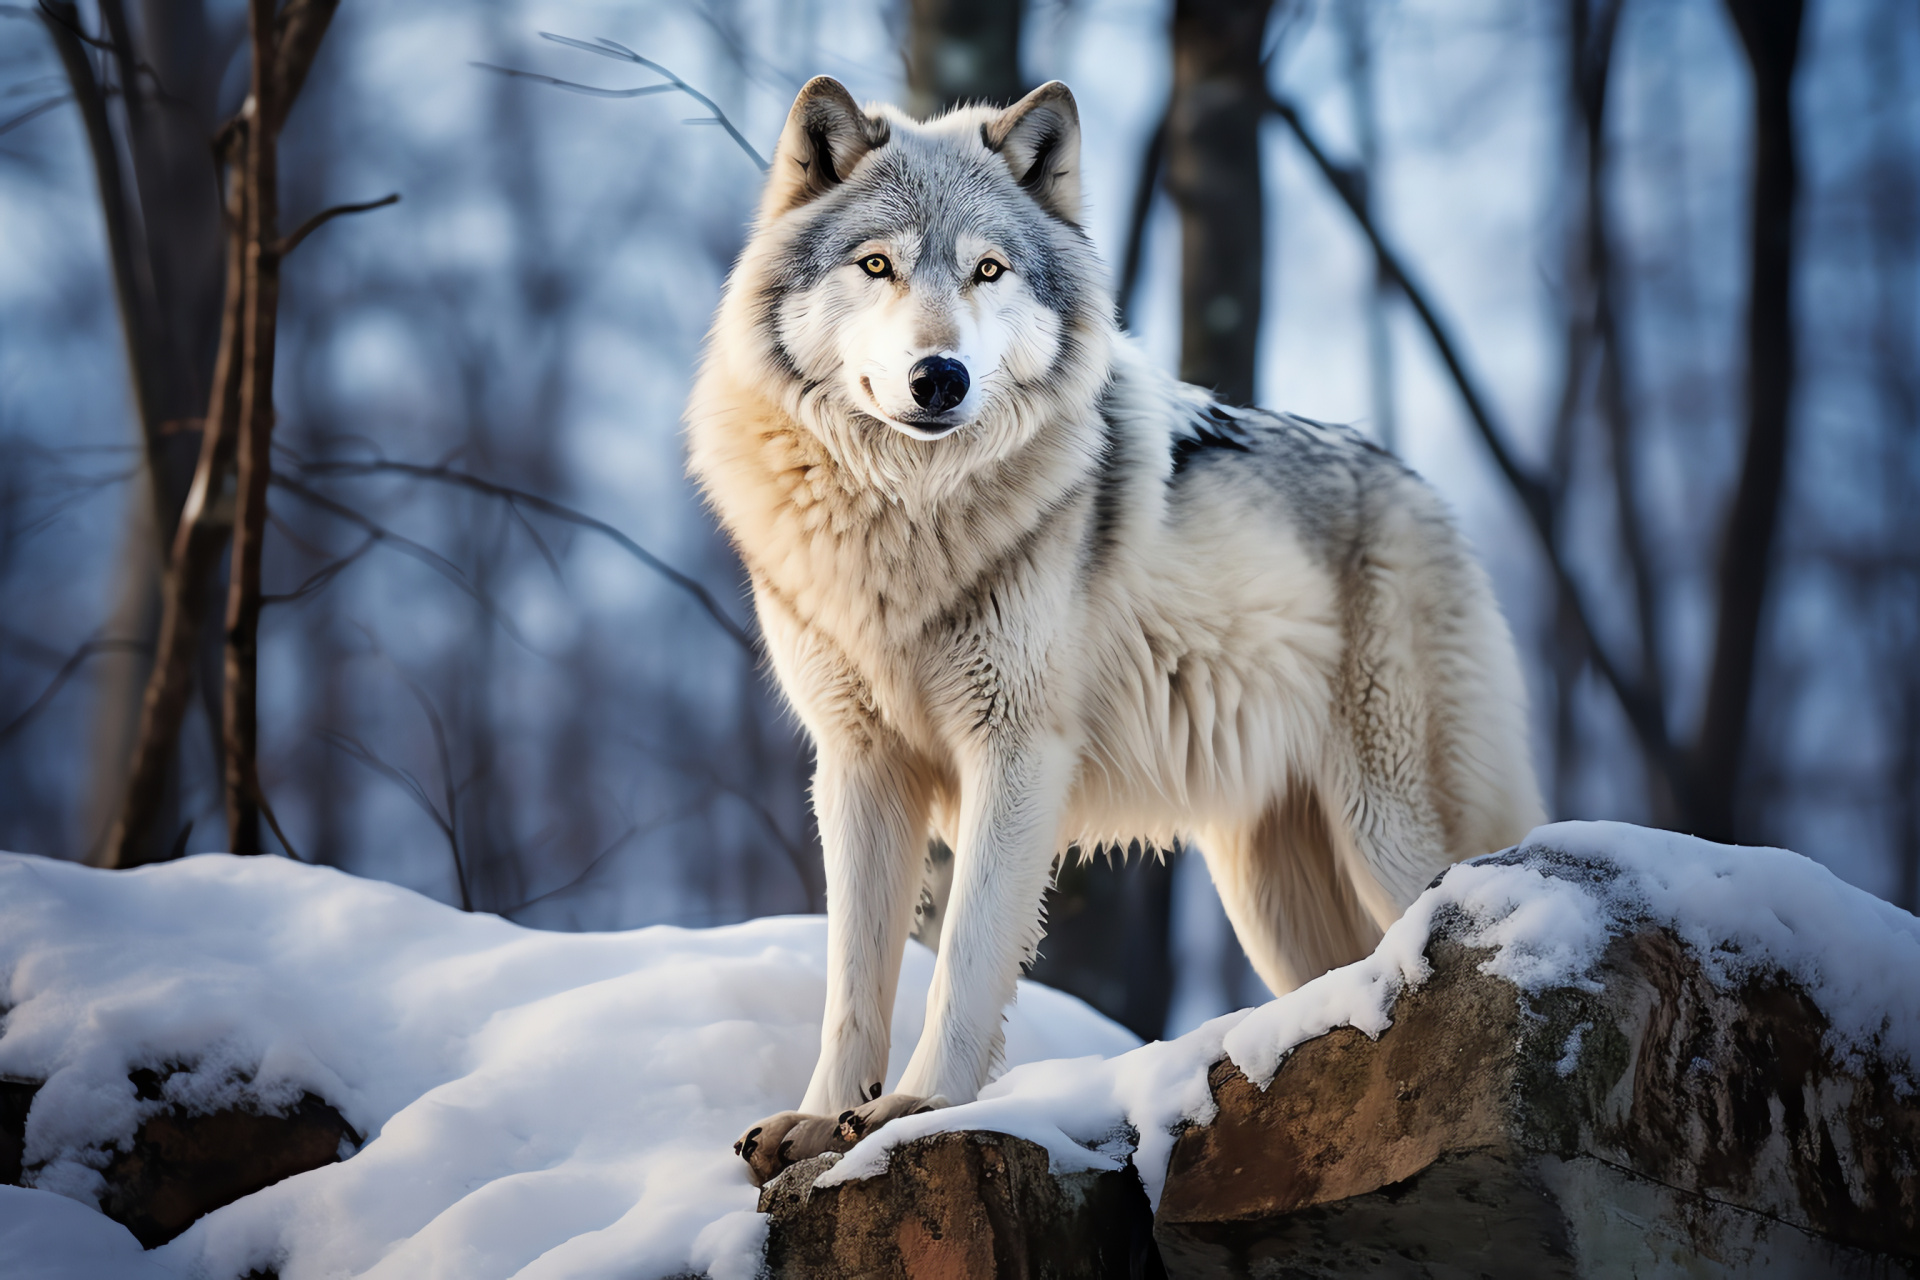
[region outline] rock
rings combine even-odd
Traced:
[[[1920,1102],[1897,1071],[1871,1054],[1836,1052],[1822,1010],[1783,972],[1717,986],[1694,953],[1662,925],[1621,929],[1588,980],[1530,995],[1479,968],[1490,953],[1462,945],[1439,920],[1427,948],[1432,977],[1399,997],[1378,1040],[1345,1026],[1297,1046],[1264,1091],[1226,1059],[1209,1074],[1218,1117],[1184,1132],[1175,1145],[1154,1231],[1171,1276],[1571,1277],[1920,1276]]]
[[[33,1098],[40,1086],[39,1082],[0,1079],[0,1183],[20,1186],[23,1169],[25,1123]]]
[[[196,1114],[171,1105],[144,1120],[126,1149],[115,1151],[105,1169],[101,1209],[124,1226],[148,1249],[175,1237],[202,1215],[288,1177],[335,1162],[358,1146],[361,1138],[331,1105],[309,1092],[289,1108],[276,1111],[245,1105]],[[24,1186],[22,1159],[26,1119],[37,1084],[0,1081],[0,1180]],[[156,1097],[157,1073],[134,1072],[136,1089],[144,1097]]]
[[[770,1217],[766,1265],[774,1277],[896,1277],[921,1278],[1016,1277],[1050,1280],[1090,1277],[1136,1280],[1164,1276],[1151,1238],[1152,1214],[1145,1192],[1132,1169],[1052,1175],[1046,1149],[1017,1137],[985,1132],[950,1132],[923,1137],[896,1148],[883,1175],[816,1189],[815,1180],[842,1157],[830,1153],[797,1163],[765,1186],[759,1208]]]

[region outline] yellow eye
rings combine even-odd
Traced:
[[[976,269],[976,279],[980,281],[989,282],[997,280],[1007,269],[1003,263],[991,258],[984,258],[978,265]]]
[[[892,264],[886,256],[881,254],[872,254],[862,259],[859,264],[868,275],[875,278],[884,278],[892,275]]]

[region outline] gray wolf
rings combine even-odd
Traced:
[[[1544,818],[1529,758],[1520,667],[1488,583],[1442,503],[1411,471],[1349,429],[1227,405],[1155,370],[1117,328],[1105,273],[1081,225],[1079,118],[1068,88],[1051,82],[1008,109],[966,108],[922,124],[888,107],[862,107],[825,76],[803,88],[785,125],[750,239],[730,276],[687,413],[690,470],[745,562],[773,670],[818,750],[813,796],[826,858],[830,976],[819,1060],[799,1109],[757,1124],[737,1144],[757,1179],[905,1112],[972,1099],[997,1066],[1003,1010],[1042,937],[1042,895],[1063,852],[1140,841],[1198,847],[1253,967],[1277,994],[1365,954],[1440,868],[1514,843]],[[954,849],[953,882],[922,1036],[893,1093],[883,1096],[891,1009],[931,832]]]

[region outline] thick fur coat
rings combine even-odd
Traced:
[[[1006,110],[965,109],[926,124],[857,103],[825,77],[803,89],[782,136],[755,230],[730,279],[687,416],[691,469],[747,566],[772,666],[819,753],[813,794],[826,856],[830,979],[819,1063],[799,1110],[758,1125],[741,1143],[758,1176],[912,1107],[972,1099],[997,1064],[1003,1009],[1042,935],[1041,897],[1062,852],[1133,840],[1200,850],[1253,966],[1277,993],[1360,956],[1445,864],[1513,843],[1543,817],[1528,754],[1519,664],[1488,584],[1439,499],[1408,469],[1348,429],[1223,405],[1153,369],[1117,329],[1105,273],[1080,225],[1078,119],[1070,93],[1056,82]],[[891,1010],[931,832],[955,850],[954,878],[923,1035],[894,1093],[883,1099]]]

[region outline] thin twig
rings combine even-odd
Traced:
[[[41,17],[59,23],[70,35],[81,43],[109,54],[136,73],[146,75],[152,82],[158,97],[174,105],[187,105],[186,100],[170,92],[152,64],[142,59],[128,58],[126,48],[112,40],[89,34],[73,15],[63,13],[44,0],[33,10],[17,5],[0,5],[0,11],[12,16],[27,18]],[[116,91],[109,88],[104,91],[110,94]]]
[[[469,65],[508,77],[526,79],[582,95],[612,99],[628,99],[674,92],[676,86],[664,84],[625,89],[610,89],[589,85],[544,74],[474,60]]]
[[[283,831],[259,781],[256,768],[250,776],[249,782],[253,799],[263,817],[276,837],[280,840],[288,856],[296,861],[304,861],[293,844]]]
[[[424,545],[395,532],[360,512],[320,493],[280,472],[270,477],[273,485],[320,509],[356,525],[374,539],[422,563],[458,587],[478,604],[517,643],[530,652],[538,652],[506,614],[472,582],[456,564]]]
[[[471,910],[466,888],[464,872],[458,853],[457,838],[449,821],[443,817],[422,784],[412,774],[386,761],[357,738],[331,729],[323,729],[318,732],[320,739],[399,787],[439,828],[452,849],[458,884],[462,897],[464,909]]]
[[[384,460],[342,461],[303,463],[300,470],[309,475],[355,476],[385,473],[402,475],[457,486],[524,506],[555,519],[601,534],[676,586],[694,597],[711,617],[749,656],[758,657],[760,650],[757,640],[729,617],[709,591],[695,579],[670,566],[615,527],[555,501],[444,466],[431,466]]]
[[[478,62],[471,64],[507,76],[530,79],[572,92],[607,98],[637,98],[676,90],[695,100],[712,114],[707,122],[721,126],[762,172],[769,171],[770,164],[712,99],[693,87],[668,68],[612,40],[602,37],[591,42],[542,31],[541,38],[572,48],[641,66],[663,77],[669,83],[621,90],[604,89],[537,73]]]
[[[1506,433],[1495,422],[1493,413],[1466,367],[1445,325],[1398,255],[1388,246],[1368,212],[1353,172],[1330,159],[1292,104],[1277,95],[1269,95],[1269,106],[1287,125],[1344,203],[1370,242],[1384,271],[1397,285],[1422,322],[1449,373],[1477,431],[1535,527],[1560,592],[1568,604],[1595,665],[1613,689],[1644,748],[1663,770],[1671,770],[1677,762],[1662,708],[1620,668],[1603,645],[1587,605],[1558,548],[1555,535],[1556,505],[1549,485],[1520,465],[1508,445]]]
[[[357,562],[381,540],[369,535],[359,546],[345,556],[334,559],[311,575],[292,591],[278,594],[263,594],[261,601],[263,607],[297,602],[323,590],[340,574]]]
[[[636,822],[631,824],[593,857],[579,873],[560,885],[524,900],[520,903],[499,913],[510,920],[514,914],[575,886],[593,872],[601,863],[624,845],[640,831],[640,825]]]
[[[4,726],[0,728],[0,742],[3,742],[22,729],[51,703],[68,681],[87,660],[101,653],[110,652],[145,652],[151,647],[139,641],[120,639],[94,639],[83,643],[65,660],[38,697]]]
[[[72,100],[74,96],[69,92],[65,92],[43,101],[4,122],[0,122],[0,135],[7,133]]]
[[[448,838],[461,898],[462,909],[471,912],[473,905],[464,858],[461,849],[459,831],[459,793],[464,787],[454,783],[449,743],[444,722],[429,696],[419,683],[388,659],[389,663],[407,686],[426,717],[435,742],[442,779],[442,792],[448,818]]]
[[[339,216],[361,213],[400,202],[401,196],[397,191],[375,200],[361,203],[337,205],[320,211],[305,221],[293,232],[280,241],[277,252],[283,258],[290,253],[309,235],[327,222]]]
[[[810,913],[820,907],[814,887],[814,876],[804,851],[790,839],[773,814],[758,797],[727,782],[709,765],[696,771],[707,778],[714,789],[746,805],[761,821],[786,856],[799,881]]]

